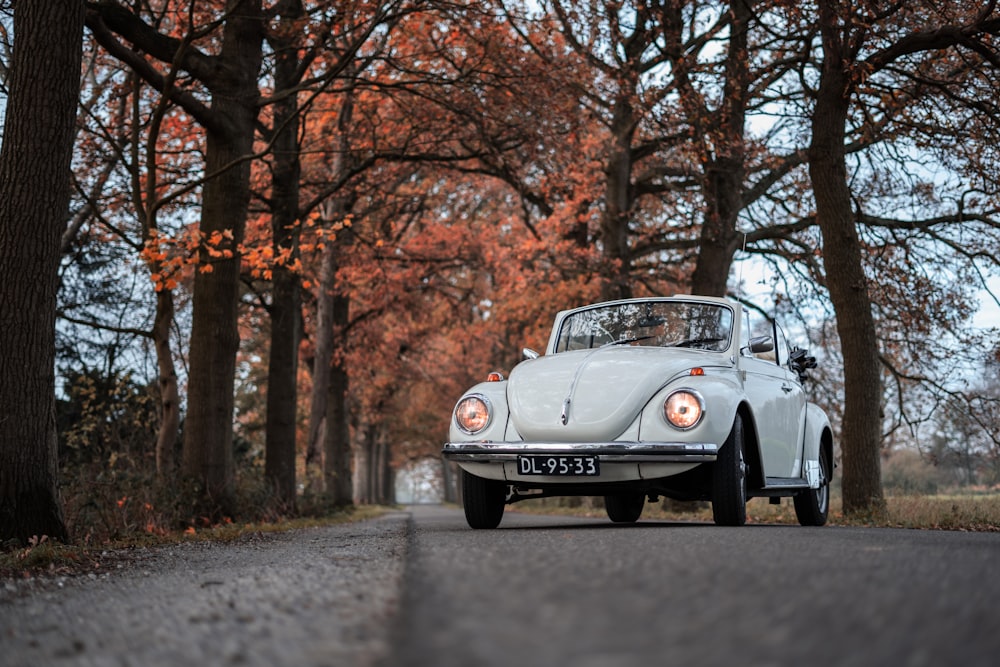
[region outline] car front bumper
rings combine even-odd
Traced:
[[[596,455],[602,463],[699,463],[716,461],[719,446],[713,443],[651,442],[626,442],[622,441],[574,443],[554,442],[500,442],[466,441],[445,443],[442,453],[446,460],[462,463],[500,463],[514,461],[521,455]]]

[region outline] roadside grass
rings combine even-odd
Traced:
[[[839,491],[832,494],[828,525],[986,532],[1000,532],[1000,492],[887,496],[885,515],[844,517]],[[508,507],[508,511],[573,516],[606,517],[602,498],[554,498],[522,501]],[[656,503],[647,503],[641,518],[671,521],[712,522],[711,506],[706,502],[680,503],[667,500]],[[780,504],[772,506],[766,498],[753,498],[747,504],[748,524],[798,524],[792,500],[783,498]]]
[[[136,530],[99,544],[90,541],[65,544],[50,540],[45,536],[32,538],[27,546],[10,543],[0,548],[0,581],[8,579],[25,579],[38,576],[71,576],[85,574],[100,574],[110,571],[139,551],[160,546],[196,542],[210,542],[233,543],[251,539],[258,539],[268,534],[359,521],[380,516],[393,508],[379,505],[356,505],[332,509],[321,514],[263,521],[237,522],[227,521],[197,529],[190,527],[184,529],[147,531]]]
[[[371,504],[329,509],[316,505],[308,508],[308,514],[290,518],[278,516],[246,522],[227,520],[204,526],[167,529],[160,523],[153,531],[136,523],[129,529],[102,540],[86,538],[65,545],[43,537],[32,539],[28,545],[10,544],[0,545],[0,580],[23,579],[41,576],[68,576],[108,572],[144,549],[187,542],[234,542],[261,538],[266,534],[375,518],[393,508]],[[985,532],[1000,532],[1000,491],[946,493],[934,495],[907,495],[887,496],[887,511],[883,516],[845,517],[838,488],[832,495],[828,525]],[[507,511],[555,515],[606,518],[602,497],[567,498],[563,497],[523,501],[508,507]],[[681,503],[666,500],[647,504],[642,519],[712,523],[711,507],[708,503]],[[779,505],[771,505],[766,498],[754,498],[747,505],[748,524],[797,524],[792,500],[783,498]]]
[[[70,467],[63,471],[62,493],[65,520],[70,536],[69,543],[60,543],[41,536],[32,537],[27,544],[14,540],[0,544],[0,580],[50,575],[100,574],[118,566],[143,549],[172,544],[203,541],[226,542],[260,538],[269,533],[361,520],[374,517],[388,511],[388,507],[376,505],[338,505],[324,494],[308,492],[299,496],[295,507],[287,507],[277,500],[261,471],[248,471],[237,477],[230,514],[224,515],[201,507],[195,499],[200,498],[190,480],[181,479],[164,485],[149,471],[118,463],[117,468],[107,472],[96,465]]]

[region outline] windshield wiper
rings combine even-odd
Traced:
[[[607,343],[600,346],[602,348],[613,346],[633,343],[651,339],[657,337],[653,335],[647,335],[645,336],[635,337],[629,338],[625,338]]]
[[[665,347],[689,347],[711,343],[723,342],[726,338],[692,338],[690,339],[686,339],[665,345]]]

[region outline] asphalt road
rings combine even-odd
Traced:
[[[713,525],[645,522],[623,527],[601,519],[585,520],[506,514],[499,530],[470,531],[460,512],[422,506],[414,510],[402,608],[386,667],[416,666],[563,665],[598,667],[653,665],[723,665],[964,666],[1000,664],[1000,535],[831,527],[766,526],[718,527]]]
[[[0,667],[130,666],[139,667],[206,667],[228,665],[243,667],[365,667],[386,654],[388,630],[397,609],[410,522],[408,513],[396,512],[376,520],[252,537],[235,544],[191,543],[131,553],[112,572],[56,580],[0,582]]]
[[[722,528],[704,524],[646,522],[624,527],[604,520],[545,517],[508,513],[497,531],[467,529],[461,510],[417,505],[373,521],[250,539],[235,545],[190,544],[146,551],[115,572],[65,580],[0,583],[0,665],[149,665],[256,665],[410,667],[540,666],[613,667],[618,665],[971,666],[1000,665],[1000,534],[986,534],[830,527],[758,526]]]

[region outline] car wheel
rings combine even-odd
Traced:
[[[608,516],[612,522],[621,523],[633,523],[637,521],[642,513],[645,501],[645,495],[640,493],[622,493],[624,494],[606,495],[604,497],[605,508]]]
[[[744,453],[743,425],[741,416],[737,414],[730,434],[718,453],[713,472],[712,499],[713,520],[717,525],[742,526],[746,521],[747,485],[746,476],[747,468]]]
[[[793,500],[796,516],[800,524],[804,526],[821,526],[825,524],[828,518],[831,476],[829,470],[829,464],[825,455],[821,454],[819,458],[821,480],[819,488],[805,491],[795,496]]]
[[[471,474],[462,470],[462,481],[463,503],[466,518],[470,527],[476,529],[489,529],[496,528],[501,522],[505,507],[507,485],[503,481],[485,479]]]

